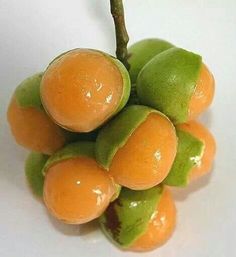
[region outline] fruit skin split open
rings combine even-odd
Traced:
[[[99,219],[102,229],[109,239],[110,239],[119,247],[126,250],[139,251],[146,251],[151,250],[161,245],[169,239],[175,227],[176,219],[176,209],[173,200],[169,191],[161,186],[157,186],[147,190],[135,191],[125,188],[123,188],[119,197],[119,198],[112,202],[104,213]]]
[[[107,171],[106,171],[96,163],[94,156],[94,142],[77,142],[67,146],[57,152],[48,159],[42,171],[45,176],[43,195],[44,201],[48,209],[53,216],[62,221],[69,224],[83,224],[99,217],[104,211],[117,194],[116,190],[118,189]]]
[[[138,76],[136,85],[138,98],[142,104],[155,108],[162,112],[166,115],[176,124],[187,122],[190,118],[194,118],[206,109],[212,101],[214,93],[214,81],[213,77],[203,64],[201,56],[177,47],[174,47],[163,52],[156,56],[143,67]],[[192,107],[196,105],[195,109]]]
[[[127,102],[130,94],[130,80],[128,72],[122,63],[117,59],[107,54],[97,50],[89,49],[74,49],[61,55],[50,63],[43,76],[41,84],[41,94],[42,102],[46,111],[55,122],[62,127],[68,130],[76,132],[89,132],[99,127],[122,109]]]
[[[100,131],[96,141],[96,158],[99,164],[109,171],[117,183],[123,186],[136,190],[141,190],[150,188],[162,182],[167,175],[175,158],[177,146],[177,139],[174,126],[173,125],[166,116],[155,110],[144,106],[133,105],[126,108],[114,119]]]

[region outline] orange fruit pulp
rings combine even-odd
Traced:
[[[45,112],[32,107],[23,108],[18,105],[16,99],[13,97],[8,108],[7,116],[11,129],[13,135],[16,139],[17,143],[29,149],[34,151],[39,152],[46,154],[51,154],[62,147],[65,142],[65,138],[60,128],[49,118]]]
[[[97,51],[85,49],[75,49],[65,54],[53,62],[46,71],[42,79],[41,88],[41,97],[45,108],[52,118],[61,126],[73,131],[82,132],[87,132],[91,131],[99,126],[111,116],[117,109],[121,100],[123,92],[123,81],[121,73],[115,63],[109,58],[102,53]]]
[[[212,74],[204,63],[202,63],[200,74],[195,90],[191,98],[189,105],[189,115],[188,120],[192,120],[196,118],[200,114],[207,109],[212,102],[214,96],[215,84],[214,78]]]
[[[108,172],[99,167],[95,160],[83,156],[62,161],[49,168],[46,174],[44,186],[44,201],[47,207],[54,216],[60,220],[64,221],[65,223],[76,224],[80,224],[88,222],[100,216],[105,210],[115,192],[115,186]]]
[[[151,113],[141,125],[132,133],[123,147],[118,150],[113,159],[110,168],[110,173],[118,184],[136,190],[141,190],[150,188],[162,182],[166,176],[167,176],[176,155],[177,141],[175,129],[171,122],[163,115],[159,113]]]

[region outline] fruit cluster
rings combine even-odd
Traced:
[[[12,133],[19,144],[33,151],[26,160],[25,171],[29,184],[36,195],[43,196],[44,203],[52,215],[62,221],[71,224],[82,224],[98,218],[104,233],[120,248],[135,251],[147,251],[159,246],[169,239],[175,227],[176,219],[176,208],[168,186],[182,187],[187,185],[193,180],[207,173],[211,168],[216,148],[214,138],[207,129],[194,119],[210,106],[214,93],[214,78],[199,55],[174,46],[166,41],[158,39],[145,39],[128,48],[130,68],[129,72],[119,60],[103,52],[90,49],[76,49],[63,53],[52,61],[44,71],[26,79],[16,88],[8,109],[8,119]]]

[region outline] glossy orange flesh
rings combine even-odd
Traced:
[[[191,172],[189,178],[191,180],[195,179],[207,173],[211,170],[214,158],[216,151],[216,144],[215,140],[213,136],[208,129],[203,126],[203,125],[196,121],[190,121],[190,122],[179,125],[178,124],[178,128],[187,132],[191,134],[200,140],[204,143],[204,150],[203,155],[200,161],[197,166],[194,167]]]
[[[130,250],[137,251],[147,251],[152,250],[164,244],[171,236],[175,228],[176,222],[176,208],[170,191],[165,188],[155,212],[154,213],[151,218],[146,232],[140,237],[135,241]]]
[[[123,82],[121,73],[116,65],[110,58],[99,52],[90,50],[77,49],[67,53],[51,64],[46,71],[43,77],[41,85],[41,95],[44,106],[53,119],[60,125],[73,131],[82,132],[88,132],[96,128],[109,118],[115,112],[119,105],[123,94]]]
[[[214,95],[215,87],[215,83],[214,78],[212,74],[204,63],[202,63],[202,65],[199,78],[194,92],[190,101],[189,108],[189,120],[193,120],[209,107],[212,102]]]
[[[146,119],[131,135],[124,146],[118,150],[113,159],[110,168],[110,173],[118,184],[136,190],[148,189],[162,182],[168,174],[174,160],[176,154],[177,140],[175,132],[175,129],[170,121],[164,116],[157,113],[150,113]]]
[[[32,107],[28,108],[19,107],[14,97],[9,104],[7,115],[11,130],[14,137],[17,143],[29,149],[34,151],[39,152],[46,154],[51,154],[62,147],[65,142],[65,138],[60,128],[47,116],[45,112]]]
[[[46,175],[44,186],[44,200],[47,207],[54,216],[60,220],[64,221],[65,223],[76,224],[80,224],[88,222],[100,216],[105,210],[115,192],[115,187],[113,181],[107,172],[98,166],[95,160],[87,157],[78,157],[76,158],[62,161],[49,168]]]

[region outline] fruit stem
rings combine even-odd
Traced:
[[[128,62],[128,56],[127,45],[129,41],[129,37],[126,28],[124,14],[123,1],[121,0],[110,0],[110,2],[111,14],[112,14],[115,26],[116,38],[116,55],[119,60],[124,64],[128,71],[130,66]]]

